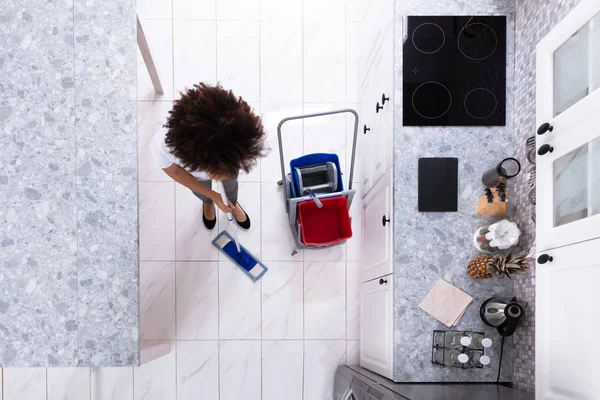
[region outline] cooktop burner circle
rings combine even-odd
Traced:
[[[412,95],[412,105],[415,112],[425,119],[436,119],[442,117],[450,110],[452,103],[452,96],[448,88],[441,83],[434,81],[429,81],[419,85],[414,91]],[[437,101],[431,101],[435,99]]]
[[[497,108],[498,104],[496,96],[489,89],[483,88],[475,88],[467,93],[464,100],[464,106],[465,110],[472,118],[479,119],[485,119],[493,115]]]
[[[446,38],[445,33],[439,25],[431,22],[426,22],[417,26],[412,33],[412,42],[415,48],[420,52],[424,54],[433,54],[439,51],[444,46]]]
[[[469,59],[477,61],[486,59],[494,53],[498,45],[498,39],[495,31],[488,25],[484,23],[476,22],[475,23],[471,23],[463,27],[458,36],[458,48],[463,55]]]

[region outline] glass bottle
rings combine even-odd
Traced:
[[[471,368],[481,368],[482,366],[480,362],[480,359],[483,355],[483,350],[468,350],[467,353],[469,360],[468,367]]]
[[[470,336],[471,341],[470,345],[468,345],[469,348],[474,349],[481,349],[488,348],[492,346],[492,340],[479,333],[472,333]]]
[[[456,348],[464,346],[462,343],[467,341],[462,339],[465,338],[469,339],[467,334],[463,332],[446,332],[446,338],[445,342],[446,342],[445,346],[449,348]]]
[[[445,345],[445,332],[443,331],[436,331],[434,334],[434,346],[437,347],[444,347]]]
[[[433,362],[440,365],[444,365],[445,361],[444,356],[444,348],[440,348],[436,347],[433,350]]]
[[[456,366],[461,368],[470,360],[467,354],[463,353],[461,349],[446,349],[445,354],[445,365],[450,366]]]
[[[493,343],[491,339],[489,338],[482,338],[480,342],[476,344],[480,347],[478,348],[487,348],[491,347]]]
[[[489,356],[484,355],[479,358],[480,365],[486,366],[490,364],[491,360]]]

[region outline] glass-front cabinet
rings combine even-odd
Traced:
[[[553,54],[553,86],[554,90],[552,116],[556,117],[596,90],[600,87],[600,14],[597,14],[556,50]]]
[[[600,10],[589,17],[584,24],[566,24],[563,28],[555,29],[542,41],[537,46],[536,58],[537,62],[536,69],[537,80],[536,91],[536,119],[538,123],[537,142],[542,143],[547,142],[568,131],[577,124],[594,113],[600,100]]]
[[[532,132],[536,137],[536,243],[535,358],[536,399],[542,400],[598,398],[599,391],[597,366],[600,350],[595,333],[600,329],[600,312],[597,306],[597,287],[600,280],[600,262],[597,254],[600,246],[600,0],[581,0],[538,44],[536,54],[536,120],[539,132]],[[576,344],[587,351],[573,353],[566,350],[574,336],[581,335]]]
[[[539,250],[545,250],[600,237],[600,111],[585,119],[570,130],[537,148],[546,154],[537,156],[537,194],[537,246]]]
[[[600,237],[600,2],[591,2],[587,7],[587,13],[577,12],[571,13],[538,44],[536,54],[536,120],[538,128],[535,133],[537,146],[536,197],[536,237],[538,250],[546,250]]]

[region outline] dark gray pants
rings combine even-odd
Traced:
[[[238,182],[237,177],[222,181],[225,191],[227,198],[235,205],[237,204],[238,196]],[[213,202],[212,200],[198,192],[192,191],[196,197],[197,197],[207,204],[212,204]],[[210,189],[212,189],[212,181],[211,180],[207,181],[200,181],[198,182]]]

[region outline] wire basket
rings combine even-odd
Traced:
[[[479,360],[481,356],[485,355],[485,347],[478,347],[464,346],[459,343],[451,343],[448,337],[449,334],[455,334],[460,333],[465,336],[480,335],[484,338],[485,334],[483,332],[461,331],[434,330],[432,340],[432,363],[443,367],[450,366],[446,364],[446,353],[452,351],[459,350],[469,356],[469,362],[461,364],[461,366],[455,365],[451,365],[452,367],[464,369],[477,368],[483,368],[482,364],[478,362],[472,362],[472,360]]]

